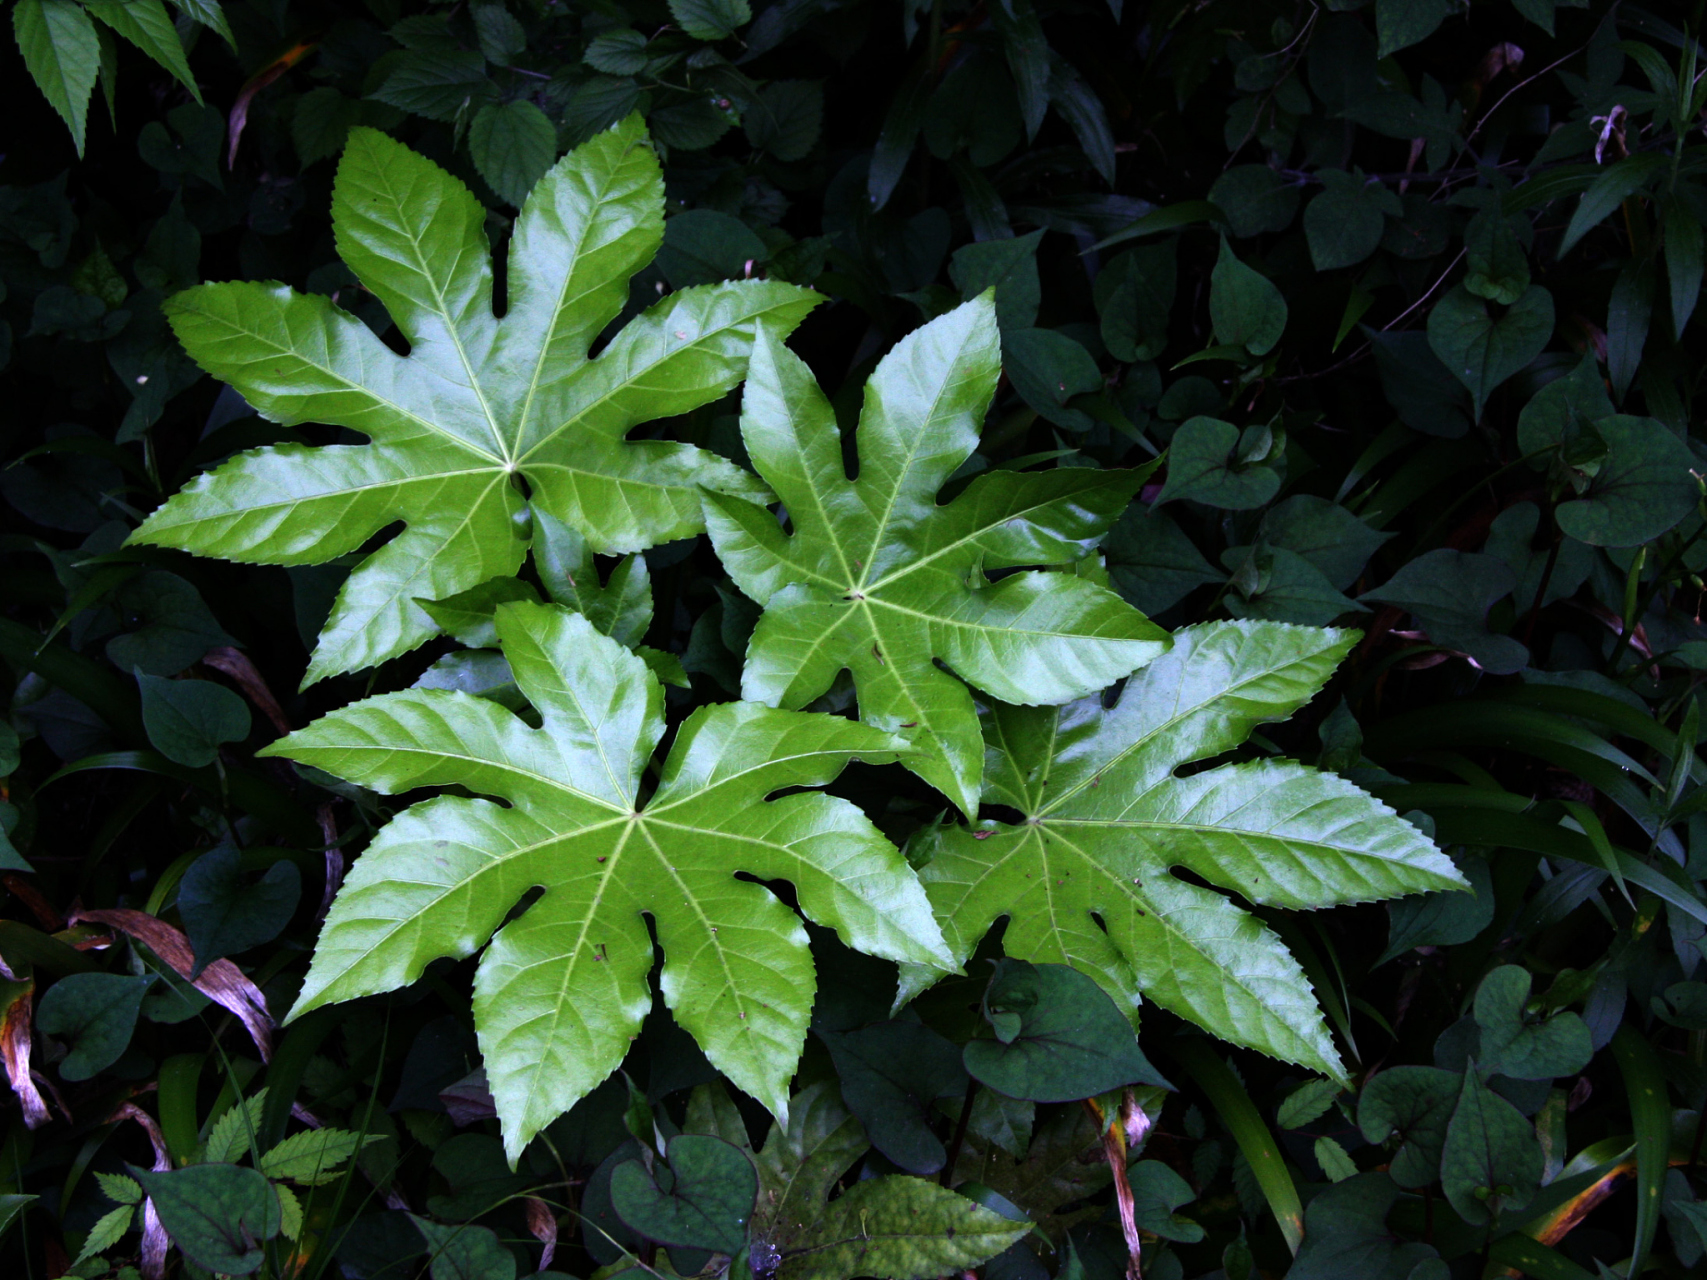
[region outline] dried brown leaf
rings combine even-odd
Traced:
[[[244,1024],[264,1061],[271,1061],[273,1022],[260,989],[231,961],[223,958],[206,966],[197,977],[191,977],[196,967],[192,948],[183,932],[144,912],[123,908],[79,911],[71,922],[88,921],[104,924],[144,943],[167,964],[210,999],[224,1007]]]

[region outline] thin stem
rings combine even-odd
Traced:
[[[979,1085],[978,1080],[969,1077],[960,1113],[943,1168],[939,1176],[939,1184],[946,1188],[951,1187],[952,1177],[968,1130],[972,1108]]]

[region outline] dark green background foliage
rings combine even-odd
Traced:
[[[1107,1153],[1124,1166],[1146,1276],[1339,1280],[1687,1273],[1707,1251],[1707,770],[1696,755],[1707,653],[1701,290],[1707,198],[1699,5],[1540,0],[988,0],[517,0],[469,5],[393,0],[15,0],[0,57],[0,654],[8,716],[0,725],[0,1011],[12,1099],[0,1116],[0,1269],[9,1276],[188,1274],[485,1280],[560,1274],[937,1275],[977,1264],[985,1280],[1116,1280],[1128,1263]],[[465,633],[490,647],[492,598],[436,607],[445,635],[375,668],[300,687],[315,637],[353,563],[249,567],[124,541],[169,494],[246,448],[353,441],[347,430],[271,425],[189,361],[163,318],[164,299],[200,281],[274,280],[330,298],[401,352],[391,318],[339,258],[329,219],[335,165],[353,126],[379,128],[468,183],[500,255],[525,194],[560,156],[638,111],[663,162],[664,249],[632,282],[624,316],[686,286],[764,277],[825,295],[790,340],[827,394],[851,459],[864,379],[902,336],[993,286],[1004,376],[980,443],[942,497],[979,472],[1158,467],[1082,570],[1168,629],[1233,617],[1362,630],[1326,692],[1238,750],[1341,772],[1431,834],[1473,887],[1310,915],[1253,905],[1313,983],[1350,1079],[1340,1083],[1216,1041],[1150,1004],[1139,1050],[1089,979],[1005,960],[992,934],[966,968],[895,1011],[896,969],[812,930],[818,998],[786,1128],[725,1085],[659,1004],[615,1075],[507,1163],[473,1035],[471,962],[440,961],[400,991],[323,1007],[267,1037],[297,995],[331,891],[372,835],[408,803],[257,751],[338,706],[411,685]],[[609,624],[668,680],[667,719],[734,697],[757,615],[702,535],[645,552],[656,610]],[[863,763],[830,786],[922,865],[953,813],[916,773]],[[639,433],[690,442],[746,467],[737,393]],[[495,650],[462,686],[523,706]],[[979,840],[1021,816],[986,797]],[[581,561],[581,608],[615,610]],[[852,705],[845,678],[814,709]]]

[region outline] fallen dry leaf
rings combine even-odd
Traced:
[[[195,968],[193,951],[184,933],[154,917],[133,909],[117,908],[76,912],[70,922],[90,921],[106,925],[144,943],[194,987],[237,1017],[245,1025],[264,1062],[271,1059],[273,1022],[262,993],[232,961],[223,958],[206,966],[198,977],[190,978]]]

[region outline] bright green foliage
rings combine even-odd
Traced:
[[[492,701],[444,690],[408,690],[355,703],[268,749],[385,794],[456,783],[509,804],[444,796],[410,808],[379,833],[346,882],[327,920],[293,1017],[326,1003],[403,986],[439,956],[470,956],[497,931],[476,972],[474,1011],[485,1065],[512,1160],[537,1131],[598,1084],[621,1060],[652,1002],[647,977],[655,952],[642,913],[651,915],[664,950],[663,999],[717,1067],[779,1116],[787,1115],[786,1085],[800,1052],[816,986],[804,930],[796,917],[759,885],[735,880],[736,871],[792,882],[805,913],[868,953],[919,963],[946,957],[922,892],[896,849],[848,802],[805,794],[765,803],[778,788],[824,785],[850,760],[891,761],[904,745],[889,734],[840,719],[784,712],[744,703],[701,708],[678,731],[655,794],[643,798],[640,778],[664,730],[661,686],[640,659],[564,608],[515,602],[497,610],[497,632],[519,689],[544,720],[535,730]],[[524,894],[537,884],[546,894],[517,919],[502,923]]]
[[[13,13],[13,32],[32,78],[71,132],[79,157],[83,155],[88,108],[98,76],[116,76],[116,64],[110,45],[103,54],[103,38],[93,18],[143,52],[171,74],[199,104],[202,98],[173,22],[162,0],[100,0],[86,5],[69,0],[18,0]],[[218,2],[212,0],[192,18],[215,25],[230,40]]]
[[[1464,885],[1454,867],[1420,832],[1344,779],[1279,759],[1227,765],[1178,778],[1177,768],[1238,747],[1259,723],[1284,719],[1316,694],[1355,639],[1350,633],[1269,623],[1209,623],[1176,633],[1173,650],[1130,679],[1112,709],[1093,697],[1057,710],[992,706],[984,713],[992,801],[1020,810],[1026,821],[939,829],[925,844],[922,877],[956,959],[964,960],[995,921],[1006,916],[1005,952],[1036,963],[1067,963],[1091,975],[1134,1016],[1141,995],[1227,1039],[1338,1077],[1343,1072],[1305,976],[1273,932],[1222,897],[1171,875],[1175,866],[1262,905],[1311,908]],[[929,975],[914,973],[905,987],[917,989]]]
[[[194,481],[142,524],[133,539],[253,563],[318,564],[355,550],[386,525],[402,519],[408,527],[353,570],[326,625],[305,681],[363,668],[410,650],[435,632],[417,599],[442,599],[521,566],[530,533],[529,504],[578,529],[598,552],[632,551],[698,531],[700,486],[758,499],[764,492],[747,474],[698,448],[664,441],[628,442],[623,436],[641,423],[686,412],[723,394],[740,380],[757,327],[793,328],[816,297],[794,286],[758,280],[671,293],[629,324],[590,362],[586,350],[627,299],[626,278],[649,262],[660,241],[662,190],[657,160],[634,117],[560,160],[526,200],[509,247],[508,308],[502,321],[492,315],[493,274],[483,210],[462,184],[426,159],[373,130],[355,129],[340,165],[332,212],[341,256],[410,342],[410,355],[396,356],[360,321],[325,298],[257,282],[197,286],[171,299],[167,309],[178,339],[203,367],[239,390],[262,415],[286,425],[320,421],[362,432],[372,443],[315,448],[293,443],[249,452]]]
[[[71,0],[17,0],[12,17],[15,36],[26,65],[38,86],[71,131],[80,158],[83,154],[87,110],[100,67],[99,36],[85,9]]]
[[[984,768],[971,691],[934,662],[938,660],[978,689],[1013,703],[1060,703],[1101,688],[1162,652],[1167,636],[1107,589],[1067,573],[1023,572],[986,583],[985,571],[1078,560],[1100,541],[1146,473],[1066,467],[1042,473],[995,471],[979,476],[950,502],[939,505],[937,493],[977,446],[979,427],[1000,373],[994,298],[987,293],[908,335],[884,358],[867,384],[858,437],[859,478],[848,480],[833,410],[803,362],[765,333],[755,347],[742,415],[742,434],[755,467],[781,499],[794,532],[785,532],[768,510],[732,495],[707,492],[707,525],[722,562],[744,593],[766,607],[748,648],[741,686],[744,698],[798,708],[825,692],[844,668],[853,673],[862,721],[905,736],[919,751],[904,762],[970,815],[976,814]]]

